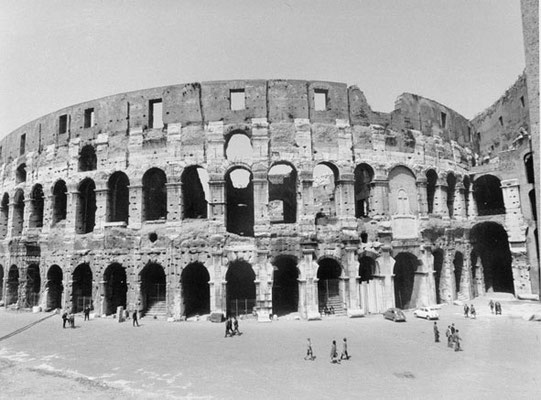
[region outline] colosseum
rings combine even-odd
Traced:
[[[333,82],[286,80],[239,80],[183,84],[119,94],[64,108],[24,125],[0,140],[0,269],[2,302],[5,308],[44,310],[63,308],[78,312],[89,305],[97,316],[115,315],[120,307],[151,316],[180,320],[196,315],[249,314],[267,322],[272,315],[298,314],[302,319],[318,319],[326,309],[351,317],[380,312],[393,306],[405,309],[478,297],[488,292],[507,292],[528,300],[539,295],[539,270],[533,169],[526,82],[523,76],[497,102],[471,121],[438,102],[407,92],[398,97],[391,113],[373,111],[360,88]]]

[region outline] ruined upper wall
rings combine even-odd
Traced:
[[[11,133],[0,141],[0,163],[9,162],[31,152],[41,152],[50,145],[65,146],[73,139],[77,138],[84,142],[92,142],[103,132],[110,136],[127,135],[132,128],[146,130],[150,123],[150,102],[162,100],[162,120],[165,125],[179,123],[183,126],[202,126],[208,122],[222,121],[226,124],[243,124],[255,118],[266,118],[270,124],[292,123],[296,120],[307,119],[313,124],[334,124],[338,121],[355,126],[379,125],[391,128],[399,132],[417,129],[430,136],[438,134],[444,141],[455,140],[463,145],[467,143],[468,121],[455,112],[433,101],[412,94],[403,94],[398,99],[392,114],[372,111],[361,89],[354,86],[348,88],[346,84],[333,82],[288,80],[232,80],[182,84],[123,93],[70,106],[44,116],[26,124]],[[232,109],[231,93],[235,91],[244,93],[245,103],[243,109]],[[92,125],[85,124],[85,111],[90,109],[94,111]],[[447,126],[441,127],[441,112],[447,113]],[[325,97],[324,108],[316,103],[316,95]],[[66,126],[65,133],[60,128],[60,117],[65,115]],[[23,134],[25,148],[21,148]],[[423,122],[419,124],[419,113]]]
[[[476,116],[471,122],[473,126],[479,142],[479,151],[481,160],[495,156],[499,152],[508,150],[513,147],[513,142],[517,137],[521,136],[521,127],[529,132],[529,123],[528,94],[525,74],[522,74],[512,86],[492,105],[484,111]]]

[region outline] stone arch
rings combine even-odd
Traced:
[[[108,205],[107,222],[123,222],[127,224],[129,220],[129,187],[130,183],[126,174],[120,171],[117,171],[111,175],[108,181]]]
[[[31,207],[29,219],[29,228],[41,228],[43,225],[44,199],[44,195],[42,185],[36,184],[33,189],[31,193],[31,197],[30,206]]]
[[[4,193],[0,205],[0,238],[2,239],[6,237],[8,229],[9,207],[9,195],[8,193]]]
[[[336,190],[339,177],[339,170],[333,163],[327,162],[321,162],[314,167],[313,174],[313,184],[314,208],[316,212],[315,221],[317,225],[325,225],[335,218],[337,214],[336,195]]]
[[[361,163],[355,168],[354,173],[355,201],[355,214],[356,218],[368,217],[370,210],[370,198],[371,184],[374,177],[374,171],[372,167],[365,163]]]
[[[473,186],[474,195],[477,206],[478,214],[479,216],[492,215],[505,214],[505,208],[500,179],[492,175],[484,175],[475,179]]]
[[[438,180],[438,176],[434,169],[430,169],[426,171],[427,187],[427,193],[428,213],[431,214],[434,212],[434,202],[436,189],[436,185]]]
[[[24,162],[17,167],[15,175],[15,180],[16,184],[26,182],[27,176],[26,168],[26,164]]]
[[[97,158],[95,148],[91,145],[85,145],[81,150],[79,154],[78,167],[79,172],[92,171],[97,169]]]
[[[95,191],[96,187],[94,182],[91,178],[86,178],[78,185],[78,198],[76,210],[76,233],[82,234],[93,232],[95,224],[96,202],[96,196]]]
[[[297,215],[297,172],[294,166],[290,162],[281,161],[273,164],[269,170],[267,175],[269,184],[268,188],[269,196],[269,214],[271,223],[295,223]]]
[[[416,256],[408,252],[400,252],[395,258],[395,263],[393,272],[394,274],[394,281],[395,301],[396,307],[403,309],[415,308],[414,299],[415,273],[419,265],[419,261]]]
[[[456,251],[454,256],[453,263],[454,270],[455,284],[455,289],[457,296],[460,292],[460,285],[462,277],[464,270],[464,256],[462,252],[458,251]]]
[[[299,274],[296,257],[289,255],[281,255],[274,258],[272,263],[273,267],[272,308],[274,314],[279,315],[284,315],[298,311],[299,307],[299,286],[298,282]]]
[[[205,169],[197,165],[186,167],[181,175],[182,189],[183,213],[183,218],[207,218],[208,214],[209,176]]]
[[[24,210],[25,206],[24,199],[24,193],[22,189],[18,189],[15,193],[14,197],[13,206],[13,219],[12,232],[12,236],[19,236],[22,234],[24,221]]]
[[[225,158],[229,161],[240,161],[250,159],[252,158],[253,150],[251,139],[249,133],[243,130],[234,130],[226,135],[225,139],[224,148],[224,152]]]
[[[184,306],[184,316],[189,317],[196,315],[202,315],[210,313],[210,289],[209,285],[210,277],[208,270],[201,262],[192,262],[185,267],[181,274],[181,283]]]
[[[237,260],[230,263],[226,273],[226,312],[228,316],[243,314],[249,314],[255,306],[256,293],[255,280],[255,273],[249,263],[243,260]]]
[[[253,178],[252,172],[248,168],[240,167],[233,167],[226,173],[225,180],[226,208],[226,228],[228,232],[243,236],[254,236],[254,209]]]
[[[54,225],[61,221],[66,219],[67,211],[67,187],[65,181],[59,179],[55,184],[53,188],[53,194],[52,203],[53,209],[52,224]]]
[[[7,306],[18,303],[19,297],[18,291],[19,285],[19,271],[17,265],[12,265],[8,272],[8,276],[6,284],[6,304]]]
[[[152,315],[165,314],[166,298],[166,278],[165,271],[162,265],[154,262],[149,262],[141,271],[139,275],[141,283],[140,304],[140,310],[143,315],[150,314]]]
[[[72,312],[76,313],[82,311],[87,307],[93,308],[92,297],[93,275],[90,267],[88,263],[83,263],[76,267],[72,274]]]
[[[143,208],[142,213],[144,221],[165,220],[167,216],[167,193],[166,188],[167,178],[165,172],[158,168],[151,168],[145,172],[142,179],[143,191]]]
[[[109,265],[104,272],[103,278],[104,284],[104,303],[103,310],[106,315],[116,314],[118,306],[126,309],[127,303],[127,288],[128,290],[127,282],[126,269],[120,264],[115,262]]]
[[[62,269],[57,265],[52,265],[47,272],[47,276],[46,291],[47,294],[46,305],[47,310],[62,308],[62,295],[64,287],[63,284],[63,276]]]
[[[332,306],[335,312],[340,310],[343,308],[341,292],[340,278],[342,274],[342,266],[336,259],[329,257],[323,257],[318,262],[317,278],[318,280],[318,303],[320,312]]]
[[[443,249],[439,248],[432,251],[433,259],[433,263],[434,277],[436,297],[436,303],[438,304],[442,303],[441,282],[442,278],[442,274],[444,259],[444,253]]]
[[[508,240],[508,235],[504,228],[500,224],[493,222],[483,222],[475,225],[471,228],[470,238],[472,249],[481,261],[483,272],[484,285],[487,292],[502,292],[515,293],[512,266],[512,257]]]
[[[40,270],[38,264],[30,264],[27,269],[26,286],[26,305],[24,306],[30,307],[37,306],[40,300],[41,282]]]
[[[447,207],[450,219],[451,218],[453,218],[454,214],[455,190],[457,180],[455,175],[452,172],[447,174]]]
[[[393,168],[389,173],[388,177],[389,183],[389,209],[391,215],[401,214],[417,214],[418,209],[417,192],[416,179],[414,173],[409,168],[399,165]]]

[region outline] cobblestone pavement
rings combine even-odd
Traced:
[[[224,338],[224,325],[205,321],[172,323],[144,318],[139,328],[132,328],[131,321],[120,323],[111,318],[100,318],[85,322],[78,316],[75,329],[63,329],[60,315],[50,318],[27,330],[0,342],[0,398],[94,399],[154,398],[219,399],[355,399],[367,397],[377,399],[533,399],[541,392],[541,322],[531,322],[521,319],[504,304],[504,316],[495,316],[485,311],[486,305],[478,304],[478,320],[464,319],[461,306],[443,306],[438,323],[443,341],[434,344],[432,322],[418,319],[407,311],[407,323],[394,323],[376,315],[355,319],[328,317],[321,321],[280,320],[269,323],[258,323],[252,320],[239,321],[243,336]],[[0,312],[0,337],[40,318],[43,314]],[[329,362],[331,341],[335,339],[340,346],[343,337],[347,337],[352,358],[337,365]],[[445,345],[445,327],[453,322],[461,332],[464,351],[455,352]],[[311,338],[316,359],[310,362],[303,360],[307,336]]]

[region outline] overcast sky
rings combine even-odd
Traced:
[[[44,1],[0,0],[0,137],[27,122],[63,107],[116,93],[172,84],[212,80],[274,78],[336,81],[359,86],[374,110],[390,112],[397,96],[403,92],[413,92],[443,103],[469,118],[490,105],[513,84],[525,66],[519,0],[306,0],[270,1],[250,0],[144,1],[50,0]]]

